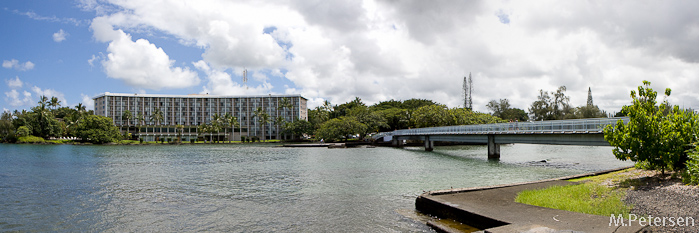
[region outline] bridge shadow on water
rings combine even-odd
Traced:
[[[591,164],[586,164],[585,160],[574,159],[577,155],[572,155],[574,158],[567,158],[561,154],[575,154],[583,149],[592,147],[571,146],[549,145],[528,145],[506,144],[503,147],[505,155],[499,159],[487,159],[487,146],[479,145],[437,146],[432,152],[424,151],[424,147],[404,147],[403,150],[421,154],[428,156],[443,158],[444,159],[482,165],[486,164],[491,167],[511,168],[518,167],[533,167],[563,169],[586,170],[593,171],[601,168],[599,166],[595,166],[597,162],[587,161]],[[597,160],[594,155],[587,159]],[[589,152],[595,154],[596,148]],[[615,162],[612,156],[612,160],[608,162]]]
[[[517,164],[504,162],[498,159],[488,159],[485,155],[488,147],[480,145],[475,146],[471,145],[467,146],[445,146],[435,147],[435,150],[431,151],[425,151],[423,147],[404,147],[403,150],[404,150],[429,156],[469,163],[476,163],[481,164],[485,163],[491,166],[495,166],[499,167],[517,165]]]

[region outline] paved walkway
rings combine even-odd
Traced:
[[[489,232],[497,233],[502,232],[596,232],[643,232],[643,227],[639,225],[631,226],[616,226],[610,223],[610,217],[579,213],[528,205],[514,202],[517,193],[524,190],[545,188],[554,185],[569,185],[575,183],[563,180],[555,180],[535,183],[491,188],[484,188],[464,189],[456,191],[445,191],[429,192],[422,195],[416,200],[416,208],[421,212],[439,216],[448,217]]]

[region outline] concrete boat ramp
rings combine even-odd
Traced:
[[[444,218],[449,218],[480,229],[485,229],[481,232],[503,233],[522,232],[598,232],[602,233],[621,232],[645,232],[645,228],[639,225],[625,226],[617,226],[611,222],[610,216],[600,216],[540,207],[514,202],[516,195],[523,190],[540,189],[555,185],[568,185],[576,183],[558,179],[527,183],[486,187],[447,190],[427,192],[419,196],[416,201],[416,209],[423,213]],[[438,231],[450,232],[455,231],[446,226],[430,225]]]

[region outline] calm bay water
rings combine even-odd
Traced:
[[[270,146],[230,145],[158,146],[111,146],[27,145],[0,144],[0,231],[57,231],[61,232],[130,231],[217,231],[247,232],[251,231],[352,232],[380,232],[431,231],[427,227],[397,214],[396,209],[414,209],[414,199],[424,191],[462,187],[470,187],[537,180],[628,166],[629,162],[617,161],[611,153],[611,147],[554,146],[546,145],[502,145],[500,162],[487,161],[486,146],[437,147],[434,152],[424,152],[422,148],[363,148],[341,149],[311,148],[282,148]]]

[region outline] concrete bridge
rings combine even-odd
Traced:
[[[425,151],[432,151],[434,147],[434,141],[480,143],[488,145],[488,159],[500,159],[500,144],[518,143],[539,144],[570,145],[603,146],[611,146],[608,142],[604,140],[603,130],[606,125],[615,125],[618,120],[622,120],[626,124],[630,120],[625,117],[621,118],[604,118],[524,122],[451,126],[396,130],[392,132],[386,132],[375,135],[371,138],[377,139],[383,137],[384,141],[392,141],[394,146],[402,146],[404,140],[415,140],[424,141]]]

